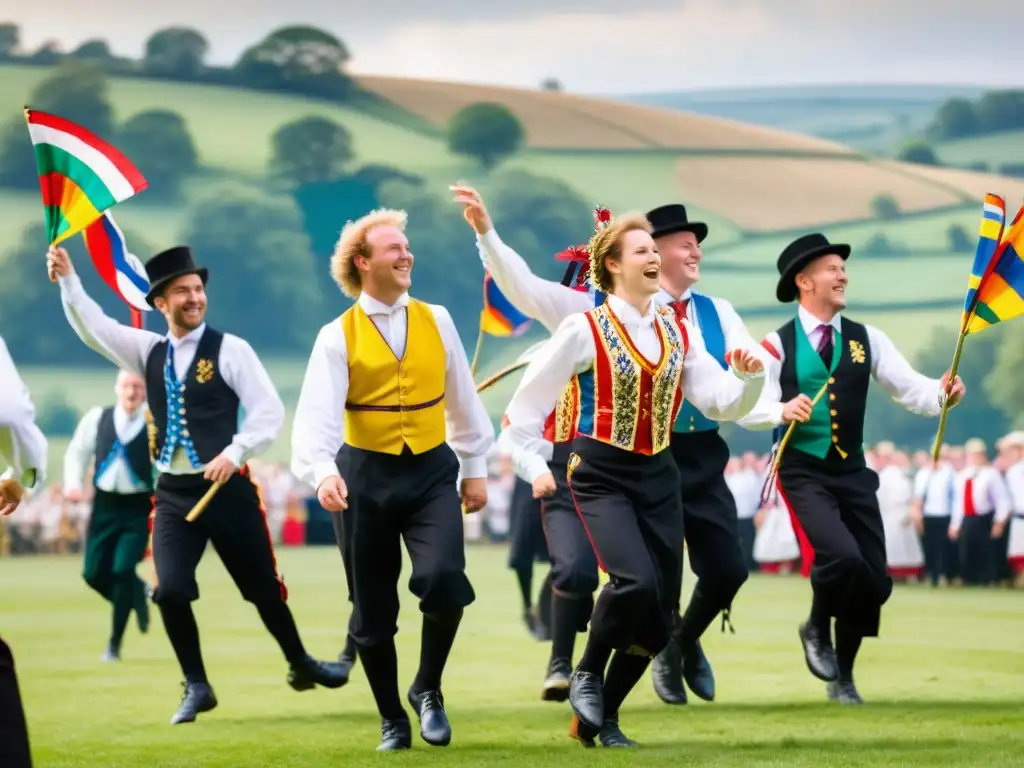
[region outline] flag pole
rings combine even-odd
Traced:
[[[142,311],[132,306],[130,309],[131,321],[132,328],[140,329],[144,329],[144,320]]]
[[[933,465],[938,462],[949,410],[949,402],[948,398],[957,374],[963,347],[967,334],[968,322],[963,325],[958,338],[955,349],[946,391],[947,397],[943,403],[940,414],[936,437],[932,449],[932,455]]]

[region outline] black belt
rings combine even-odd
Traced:
[[[425,403],[409,405],[402,404],[396,405],[381,405],[359,404],[346,402],[345,406],[346,410],[354,411],[373,412],[402,412],[415,411],[425,409],[441,403],[444,398],[443,394]]]

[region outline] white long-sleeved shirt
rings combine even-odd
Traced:
[[[167,338],[171,346],[176,374],[180,378],[185,376],[194,358],[199,341],[206,327],[205,323],[195,330],[180,338],[126,326],[107,316],[96,302],[86,294],[77,275],[59,278],[62,302],[68,322],[85,344],[121,368],[145,378],[147,357],[155,345]],[[238,467],[266,451],[273,443],[284,421],[285,409],[269,375],[252,347],[240,337],[224,333],[217,364],[220,375],[238,397],[245,416],[231,443],[221,453]],[[192,468],[183,449],[178,447],[169,465],[158,461],[155,466],[159,472],[171,474],[191,474],[203,472],[204,467]],[[157,392],[148,391],[148,397],[164,397],[162,387]]]
[[[48,444],[44,435],[35,422],[35,407],[27,387],[18,373],[4,340],[0,337],[0,463],[5,467],[3,478],[16,477],[25,489],[36,489],[45,482]]]
[[[1013,515],[1024,517],[1024,459],[1014,464],[1007,469],[1005,475],[1005,481],[1010,499]]]
[[[574,314],[560,324],[551,340],[526,370],[507,411],[509,439],[514,449],[513,458],[517,473],[530,483],[550,471],[547,464],[551,444],[543,439],[544,424],[562,392],[574,376],[591,368],[597,351],[586,315]],[[722,421],[736,420],[751,409],[761,393],[764,381],[764,371],[751,375],[740,374],[730,367],[730,376],[707,351],[699,334],[694,333],[687,320],[683,324],[689,343],[684,358],[683,391],[685,397],[710,418]],[[649,360],[658,360],[660,345],[653,301],[646,315],[615,295],[607,297],[608,305],[623,325],[640,354]]]
[[[955,489],[955,470],[946,462],[941,462],[936,469],[928,466],[922,468],[915,474],[913,498],[922,502],[922,515],[926,517],[949,517],[952,513]]]
[[[938,416],[946,396],[939,379],[930,378],[915,370],[884,332],[872,326],[865,325],[870,347],[871,374],[893,399],[909,411],[924,416]],[[783,424],[780,375],[785,355],[778,332],[770,332],[762,343],[761,354],[767,373],[764,395],[754,409],[738,422],[742,427],[753,430],[773,428]],[[816,348],[823,332],[819,327],[822,323],[801,306],[798,310],[798,318],[812,346]],[[837,313],[829,324],[835,332],[840,332],[841,316]]]
[[[308,363],[293,422],[291,471],[297,478],[316,490],[327,477],[339,476],[335,458],[345,440],[344,415],[349,383],[349,375],[346,340],[342,324],[336,320],[323,326],[317,337]],[[444,398],[447,427],[447,441],[459,458],[462,479],[487,477],[487,455],[496,438],[494,427],[477,392],[464,348],[449,312],[442,306],[428,305],[433,313],[446,353],[444,363],[446,372]],[[402,359],[406,348],[408,294],[404,294],[393,306],[388,306],[362,292],[358,301],[396,356]]]
[[[983,466],[967,466],[956,474],[954,497],[950,528],[957,531],[961,527],[965,514],[966,492],[966,482],[970,478],[972,487],[971,499],[976,517],[994,514],[994,522],[1006,521],[1011,514],[1012,506],[1011,498],[1001,473],[990,465]]]
[[[66,450],[64,458],[64,492],[82,489],[89,463],[94,460],[101,462],[107,457],[95,455],[97,432],[104,408],[98,406],[88,411],[80,421]],[[114,458],[101,474],[94,477],[94,482],[99,489],[109,493],[130,494],[147,491],[147,478],[136,478],[124,456],[120,455]],[[114,407],[113,414],[115,432],[120,443],[125,446],[137,437],[146,427],[145,413],[141,407],[130,415],[119,405]],[[101,468],[97,464],[96,472]]]

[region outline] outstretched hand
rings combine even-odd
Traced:
[[[454,201],[464,206],[463,216],[477,234],[481,235],[485,234],[493,228],[493,224],[489,214],[480,194],[472,187],[463,183],[459,183],[448,187],[453,193]]]
[[[65,248],[52,246],[47,250],[47,270],[50,281],[56,283],[60,277],[66,277],[73,273],[73,269],[70,258]]]
[[[729,359],[730,363],[735,370],[742,374],[753,374],[761,372],[764,368],[763,362],[757,355],[746,349],[736,349],[729,352]]]
[[[960,376],[956,376],[950,384],[950,375],[951,371],[947,370],[944,374],[941,380],[941,386],[947,397],[947,402],[950,407],[957,405],[963,398],[966,392],[966,388]]]

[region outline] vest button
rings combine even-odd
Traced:
[[[834,377],[830,377],[828,381],[829,384],[834,384],[835,382],[835,381]]]
[[[833,422],[832,425],[832,429],[834,430],[838,429],[838,424],[835,422]]]
[[[834,416],[837,415],[837,410],[833,409],[830,410],[830,415]]]
[[[839,443],[838,442],[838,437],[834,435],[832,437],[832,442],[835,444]]]
[[[831,393],[829,395],[829,399],[833,402],[836,398],[835,394]]]

